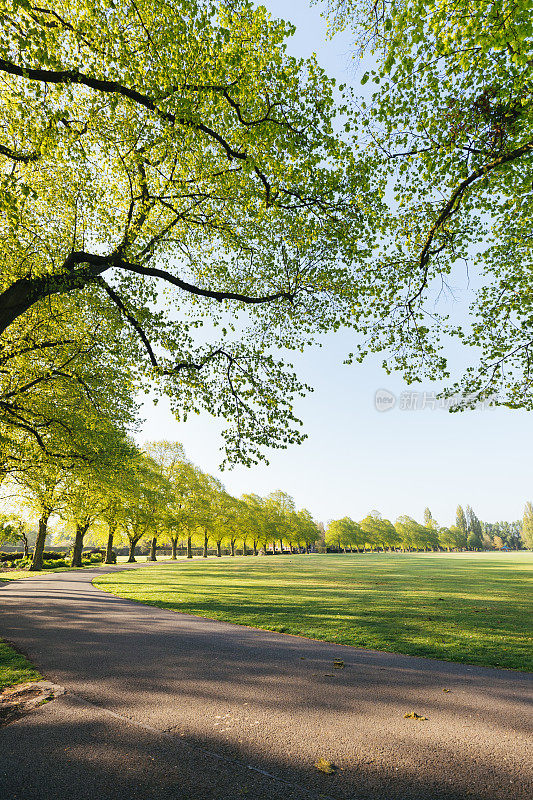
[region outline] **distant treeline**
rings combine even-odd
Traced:
[[[326,531],[325,542],[328,547],[338,550],[397,549],[407,551],[448,550],[519,549],[533,546],[532,529],[533,512],[529,503],[527,503],[524,521],[488,523],[481,522],[469,505],[464,509],[459,504],[456,515],[456,524],[450,527],[440,526],[433,517],[429,508],[425,508],[423,525],[407,515],[400,516],[393,524],[390,520],[383,518],[379,512],[373,511],[358,523],[348,517],[331,521]]]
[[[358,523],[347,517],[324,524],[315,521],[307,508],[297,510],[293,497],[280,489],[264,497],[254,494],[245,494],[237,498],[228,493],[220,481],[199,469],[187,459],[181,445],[176,442],[148,442],[142,449],[130,444],[122,456],[89,465],[46,462],[20,472],[5,481],[9,497],[0,519],[0,544],[22,546],[30,569],[42,569],[45,542],[51,523],[55,542],[71,545],[70,565],[80,567],[83,547],[89,542],[105,547],[105,563],[114,563],[117,548],[128,547],[129,561],[134,561],[137,548],[149,551],[150,558],[155,561],[157,549],[167,548],[174,559],[182,551],[189,557],[200,550],[203,556],[241,553],[247,555],[289,552],[387,550],[515,549],[532,546],[533,510],[528,504],[523,522],[481,523],[470,506],[458,507],[455,525],[448,528],[437,525],[429,509],[425,509],[423,525],[408,516],[401,516],[393,523],[374,511]]]

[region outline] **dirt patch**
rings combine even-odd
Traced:
[[[15,720],[46,702],[47,702],[65,693],[65,689],[48,681],[43,680],[41,681],[30,682],[6,688],[0,693],[0,726],[5,725]]]

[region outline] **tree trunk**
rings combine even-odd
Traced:
[[[172,537],[171,540],[172,547],[172,551],[171,560],[176,560],[177,558],[177,546],[178,538],[176,537]]]
[[[71,567],[82,567],[82,560],[83,538],[89,527],[89,524],[76,524],[76,531],[71,561]]]
[[[29,553],[28,539],[26,534],[23,533],[22,535],[24,551],[24,558],[28,557]]]
[[[243,541],[242,550],[242,555],[245,556],[247,555],[247,550],[246,543],[247,542]]]
[[[157,536],[155,536],[151,538],[150,552],[147,560],[153,562],[157,561],[156,554],[157,540]]]
[[[235,540],[232,539],[230,542],[231,552],[231,556],[235,557]]]
[[[221,549],[221,541],[217,541],[216,546],[217,544],[217,557],[221,557],[222,556]]]
[[[203,557],[206,558],[208,557],[208,538],[209,538],[207,533],[204,533],[204,542],[203,553]]]
[[[47,526],[49,515],[44,515],[39,519],[38,528],[38,533],[35,544],[34,549],[30,571],[38,571],[42,569],[43,565],[43,554],[47,532]]]
[[[105,564],[110,564],[114,563],[113,555],[114,556],[113,550],[113,546],[114,534],[115,528],[110,526],[109,531],[107,544],[106,549]]]
[[[255,539],[253,542],[253,555],[256,556],[258,555],[257,546],[257,542]]]
[[[309,554],[310,553],[309,544],[306,543],[305,547],[306,553],[307,554]]]
[[[135,555],[135,550],[138,540],[139,539],[130,539],[129,546],[129,555],[127,563],[134,563],[136,562]]]
[[[279,542],[280,546],[280,553],[283,554],[283,540],[280,538]]]
[[[192,538],[190,535],[187,540],[187,558],[193,558],[192,551]]]

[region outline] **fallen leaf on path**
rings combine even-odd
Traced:
[[[406,719],[427,720],[428,718],[419,714],[415,712],[411,712],[404,714],[404,716],[405,720]]]
[[[442,691],[446,693],[452,692],[451,691],[451,689],[447,688],[443,688]]]
[[[315,767],[320,771],[326,774],[335,774],[336,768],[334,764],[326,759],[321,758],[315,763]]]
[[[343,660],[337,659],[333,662],[334,669],[341,669],[345,667],[345,663]]]

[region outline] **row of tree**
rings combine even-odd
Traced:
[[[180,443],[167,441],[149,442],[141,449],[115,431],[108,431],[107,448],[91,462],[40,457],[34,465],[14,474],[4,485],[9,499],[3,514],[0,541],[23,544],[27,555],[31,517],[38,521],[30,569],[42,569],[44,547],[52,519],[63,540],[72,543],[70,564],[80,567],[84,543],[105,544],[107,564],[115,561],[114,548],[128,544],[129,560],[134,562],[137,545],[150,546],[150,560],[155,560],[157,547],[168,546],[175,560],[181,546],[191,558],[194,548],[200,547],[204,556],[211,550],[220,556],[225,552],[235,555],[238,549],[244,554],[308,551],[317,547],[346,551],[373,549],[401,551],[510,548],[532,545],[533,509],[528,503],[524,523],[481,523],[470,506],[457,508],[456,525],[449,527],[438,526],[429,509],[425,508],[423,525],[407,515],[399,517],[394,524],[375,510],[358,523],[347,517],[330,521],[327,528],[315,522],[307,509],[296,510],[293,498],[281,490],[262,498],[255,493],[237,498],[228,493],[220,481],[196,467],[186,456]]]
[[[185,546],[188,557],[192,557],[193,546],[201,546],[205,557],[212,548],[220,556],[225,550],[235,555],[238,546],[243,554],[276,551],[310,549],[320,539],[320,530],[307,509],[296,511],[293,499],[285,492],[277,491],[264,498],[251,493],[238,499],[228,493],[220,481],[202,471],[189,461],[179,443],[164,441],[147,443],[142,451],[124,439],[97,461],[63,464],[53,459],[42,459],[34,466],[12,476],[8,483],[12,512],[5,511],[2,537],[6,542],[27,541],[25,517],[33,515],[39,521],[30,570],[42,569],[44,548],[51,518],[62,522],[73,539],[71,566],[80,566],[83,546],[89,532],[92,542],[106,539],[106,562],[113,562],[113,545],[129,543],[129,561],[134,561],[136,545],[150,543],[150,559],[155,560],[157,547],[165,544],[171,546],[172,558],[176,558],[179,545]]]
[[[425,508],[423,525],[407,515],[400,516],[395,523],[383,518],[379,512],[374,511],[358,523],[347,517],[330,522],[325,539],[327,546],[339,550],[360,550],[368,547],[386,550],[400,549],[408,551],[427,550],[448,550],[517,549],[524,547],[533,548],[533,507],[527,503],[523,522],[482,523],[468,504],[465,510],[458,505],[456,516],[456,524],[450,527],[439,526],[433,517],[429,508]]]

